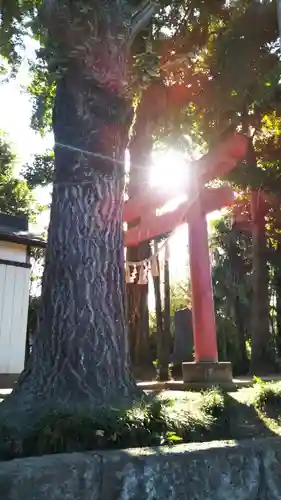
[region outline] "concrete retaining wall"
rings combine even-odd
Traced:
[[[0,499],[9,500],[186,500],[281,500],[281,439],[270,438],[264,440],[243,442],[239,444],[218,442],[192,445],[182,445],[171,448],[139,449],[121,451],[47,456],[0,463]]]

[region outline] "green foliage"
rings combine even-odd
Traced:
[[[134,58],[134,62],[132,78],[132,85],[137,88],[144,89],[148,87],[151,84],[159,80],[160,80],[160,63],[161,57],[157,53],[148,51],[144,53],[135,55]]]
[[[225,440],[258,437],[272,435],[274,421],[274,432],[280,434],[281,383],[267,383],[255,378],[254,388],[243,388],[234,395],[223,392],[216,388],[198,393],[183,393],[174,399],[166,398],[162,395],[144,400],[129,409],[110,409],[97,411],[92,414],[82,410],[47,412],[32,429],[27,431],[24,437],[18,435],[17,429],[4,425],[0,425],[0,460],[8,460],[25,456],[36,456],[66,452],[80,452],[92,450],[116,449],[163,445],[173,445],[178,443],[199,442],[221,439]],[[268,418],[271,411],[273,418]]]
[[[230,429],[231,417],[232,402],[228,395],[224,392],[217,388],[212,389],[204,392],[204,396],[202,408],[202,412],[207,415],[210,415],[212,419],[212,432],[217,439],[221,439],[232,438]]]
[[[156,316],[155,312],[150,312],[149,315],[149,327],[150,333],[151,333],[155,332],[157,327],[156,320]]]
[[[18,215],[23,214],[31,216],[31,214],[35,215],[33,209],[32,203],[33,201],[33,197],[26,183],[19,179],[13,179],[2,181],[2,183],[0,178],[0,212],[4,213],[8,215]]]
[[[233,227],[229,216],[214,222],[213,227],[214,231],[211,241],[211,247],[213,251],[213,259],[212,276],[215,306],[217,318],[218,341],[221,360],[231,360],[233,364],[235,373],[247,373],[249,362],[246,349],[246,342],[249,338],[250,334],[250,325],[249,320],[251,316],[252,284],[251,279],[252,275],[251,254],[251,239],[249,234],[241,232]]]
[[[48,152],[42,155],[35,155],[33,163],[25,165],[22,171],[22,175],[23,175],[29,187],[32,188],[39,186],[47,186],[51,184],[53,180],[54,170],[54,152]]]
[[[255,383],[255,387],[256,393],[254,399],[254,406],[260,411],[267,411],[269,408],[280,412],[281,408],[281,383],[264,383],[261,379],[254,378]]]
[[[9,62],[13,74],[17,71],[22,57],[22,51],[24,44],[24,37],[30,34],[30,28],[34,21],[38,13],[38,9],[42,4],[42,0],[2,0],[0,4],[0,16],[1,20],[0,29],[0,52],[2,57]]]
[[[7,179],[11,177],[13,172],[13,165],[16,158],[14,153],[12,151],[7,136],[3,130],[0,130],[0,177],[2,180]]]
[[[94,417],[80,411],[74,413],[64,412],[47,413],[24,439],[21,448],[17,443],[16,430],[6,428],[0,429],[0,433],[4,440],[0,448],[0,459],[8,459],[18,456],[35,456],[47,454],[104,449],[110,449],[164,445],[171,445],[181,442],[200,441],[216,438],[225,429],[224,422],[219,431],[218,421],[223,418],[224,406],[224,400],[222,395],[214,389],[203,394],[204,401],[201,413],[193,412],[184,399],[180,400],[162,399],[149,401],[144,401],[128,410],[111,409],[97,412]]]
[[[218,389],[215,388],[210,390],[203,393],[204,394],[204,398],[202,408],[203,412],[207,414],[212,415],[212,417],[219,418],[223,412],[225,408],[225,400],[223,392],[222,392]]]
[[[181,281],[171,285],[170,289],[171,305],[171,316],[174,316],[176,311],[187,307],[191,307],[191,286],[190,282]]]
[[[153,367],[154,365],[156,375],[155,377],[156,381],[161,381],[161,377],[160,374],[161,370],[161,366],[159,360],[157,359],[156,358],[153,362]],[[168,375],[168,379],[169,381],[172,377],[173,373],[173,363],[169,363],[168,366],[168,372],[167,370]]]
[[[230,5],[231,16],[226,23],[217,26],[208,42],[208,50],[205,55],[202,63],[211,78],[205,81],[204,92],[194,100],[194,112],[204,131],[206,141],[213,140],[226,130],[231,125],[235,127],[239,125],[248,130],[249,125],[256,127],[260,120],[261,114],[271,106],[279,90],[279,62],[278,55],[272,48],[278,38],[276,7],[274,3],[267,1],[258,4],[240,1]],[[237,71],[237,54],[239,54],[239,71]]]
[[[33,98],[33,112],[31,121],[31,125],[34,130],[39,131],[43,136],[45,132],[52,130],[52,122],[54,102],[56,90],[56,84],[53,75],[49,73],[47,66],[37,61],[32,68],[33,79],[27,90]]]
[[[166,87],[176,84],[182,85],[179,94],[176,90],[169,93],[169,100],[161,103],[162,115],[159,133],[165,121],[165,128],[175,120],[175,111],[186,105],[190,95],[197,94],[202,84],[198,80],[199,73],[203,78],[204,72],[198,70],[197,55],[201,50],[205,50],[211,33],[216,26],[226,22],[229,16],[229,12],[223,0],[203,2],[199,0],[193,0],[187,5],[181,1],[175,0],[169,1],[157,1],[158,11],[149,27],[141,31],[131,49],[132,75],[130,85],[134,90],[146,88],[160,81]],[[19,62],[25,34],[29,33],[39,42],[40,47],[37,53],[37,61],[32,67],[33,80],[28,89],[34,100],[34,111],[32,123],[33,127],[42,132],[51,127],[52,110],[57,82],[65,72],[69,62],[73,58],[86,47],[86,54],[90,49],[90,44],[94,42],[99,43],[97,24],[103,15],[102,2],[98,4],[84,0],[75,3],[63,2],[57,3],[60,10],[57,30],[54,19],[48,34],[46,26],[46,16],[42,17],[40,8],[43,4],[42,0],[4,0],[1,4],[0,11],[3,21],[0,28],[1,54],[7,58],[12,65],[14,60]],[[125,4],[124,15],[130,10],[134,14],[138,12],[144,2],[133,2],[126,0]],[[70,36],[65,36],[68,26],[72,26]],[[146,110],[150,121],[151,111],[149,105]],[[192,59],[194,54],[196,55],[194,63]],[[181,95],[180,101],[176,94]]]
[[[36,214],[36,209],[32,193],[27,184],[24,180],[14,177],[13,172],[15,157],[11,150],[7,137],[2,130],[0,133],[0,212],[10,215],[18,215],[23,214],[31,216],[31,213],[34,217]]]
[[[234,226],[232,226],[232,221],[228,216],[219,220],[214,223],[214,232],[211,241],[211,247],[213,251],[213,258],[214,262],[213,271],[213,283],[217,290],[216,297],[223,300],[227,294],[229,300],[229,304],[221,304],[221,306],[230,307],[230,303],[237,298],[245,305],[249,303],[251,268],[251,238],[249,234],[241,232]]]
[[[214,253],[213,282],[215,305],[217,316],[217,327],[220,359],[232,361],[235,373],[240,374],[247,373],[252,353],[251,351],[253,294],[252,283],[253,270],[252,265],[252,244],[251,233],[239,230],[239,226],[233,226],[230,217],[215,222],[212,245]],[[269,311],[271,356],[275,364],[280,364],[281,343],[280,302],[280,240],[280,212],[279,201],[268,214],[266,229],[268,238],[267,242],[266,255],[269,274],[269,286],[268,290],[270,303]],[[240,197],[239,205],[242,210],[246,210],[249,199]]]
[[[253,136],[255,154],[239,164],[227,177],[235,186],[261,188],[280,193],[280,86],[280,64],[276,42],[278,35],[276,9],[274,2],[266,1],[258,4],[249,2],[229,2],[227,8],[217,11],[216,21],[211,19],[205,40],[204,50],[198,50],[196,56],[190,58],[187,74],[190,81],[190,91],[181,109],[177,109],[176,113],[166,127],[166,131],[174,139],[177,128],[179,136],[185,131],[202,151],[234,130],[241,130]],[[236,55],[239,54],[239,63]],[[204,29],[199,23],[200,29]]]

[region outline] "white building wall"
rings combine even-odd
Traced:
[[[26,336],[27,321],[29,294],[30,269],[27,267],[21,267],[12,263],[8,265],[2,262],[1,259],[5,261],[12,261],[20,263],[26,263],[27,258],[26,247],[19,245],[20,249],[14,248],[18,245],[0,242],[0,343],[0,374],[18,374],[22,371],[24,367]]]
[[[2,241],[0,241],[0,260],[6,260],[19,262],[23,263],[27,262],[27,256],[26,247],[27,246],[14,243]]]

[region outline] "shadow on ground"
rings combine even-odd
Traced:
[[[227,421],[227,429],[228,439],[243,439],[268,437],[278,435],[273,431],[267,427],[255,409],[253,405],[242,402],[233,397],[232,395],[226,394],[225,397],[225,417]]]
[[[273,428],[267,426],[267,422],[263,418],[256,410],[250,397],[248,402],[244,394],[242,401],[237,393],[224,393],[223,396],[224,401],[223,408],[219,406],[210,408],[209,415],[213,416],[213,421],[210,427],[203,425],[206,420],[206,414],[204,415],[204,397],[202,393],[196,392],[191,393],[181,393],[184,401],[185,398],[185,408],[186,412],[192,414],[195,418],[199,417],[196,427],[190,435],[190,441],[198,442],[202,441],[223,440],[231,440],[252,439],[280,435],[281,430],[278,426],[277,416],[276,412],[270,416],[276,421],[276,433]],[[159,398],[159,393],[151,391],[147,397],[150,402]],[[172,397],[172,393],[169,390],[167,393],[163,392],[162,397],[164,400]]]

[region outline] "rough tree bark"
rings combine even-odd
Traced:
[[[281,274],[279,268],[275,270],[274,282],[275,281],[276,303],[276,318],[277,336],[276,343],[277,343],[278,353],[280,357],[281,355]]]
[[[59,49],[58,59],[64,59],[64,69],[57,84],[53,122],[55,141],[55,173],[46,262],[42,288],[42,305],[39,328],[27,368],[20,378],[17,388],[1,407],[1,414],[10,418],[17,413],[17,421],[23,421],[23,411],[35,413],[35,408],[44,411],[50,408],[72,408],[84,404],[93,409],[135,397],[138,393],[130,366],[124,307],[123,240],[123,226],[122,215],[124,188],[124,158],[132,116],[131,102],[126,96],[128,48],[136,31],[147,18],[147,10],[131,23],[131,14],[125,3],[119,1],[99,0],[90,8],[88,2],[57,2],[47,2],[54,7],[47,20],[50,37]],[[94,23],[88,22],[92,14]]]
[[[272,348],[272,343],[269,326],[269,293],[268,286],[269,280],[267,262],[267,252],[264,213],[262,203],[258,191],[254,191],[252,195],[252,261],[253,269],[252,322],[252,342],[251,365],[251,372],[254,374],[265,374],[273,373],[275,369]]]
[[[167,380],[168,372],[168,364],[165,369],[165,350],[164,333],[163,326],[164,326],[162,309],[161,290],[161,286],[160,267],[158,255],[156,259],[156,264],[158,268],[158,276],[154,276],[153,280],[155,299],[156,328],[157,337],[156,341],[157,349],[157,358],[158,362],[157,375],[160,380]],[[158,250],[158,245],[156,241],[154,241],[154,254],[157,254]]]
[[[152,365],[152,360],[150,355],[149,342],[149,322],[148,299],[148,285],[139,285],[138,280],[139,276],[137,275],[134,283],[127,284],[128,324],[129,337],[130,355],[132,362],[134,373],[137,378],[144,379],[149,370]],[[148,243],[144,243],[135,248],[128,249],[127,254],[128,261],[139,261],[148,258],[150,255],[150,247]]]
[[[169,253],[168,244],[166,242],[165,252],[164,275],[164,301],[163,324],[163,334],[162,351],[161,355],[160,362],[159,376],[160,380],[169,380],[169,365],[171,349],[172,345],[171,330],[171,308],[170,285]]]
[[[130,352],[132,362],[135,374],[137,378],[145,378],[146,372],[151,372],[152,360],[149,355],[149,322],[148,299],[148,285],[139,285],[138,280],[139,276],[136,276],[135,283],[128,284],[126,288],[127,293],[129,338]],[[151,129],[151,123],[149,119],[149,112],[147,104],[147,98],[149,90],[143,92],[142,98],[137,110],[137,114],[129,147],[130,151],[130,179],[128,189],[129,197],[133,199],[141,194],[147,185],[149,178],[149,170],[153,143]],[[144,242],[138,246],[127,249],[127,260],[136,262],[150,257],[150,247],[149,242]]]
[[[245,309],[239,298],[240,297],[236,297],[234,305],[235,322],[237,329],[238,341],[240,349],[239,372],[238,374],[241,375],[247,374],[249,371],[249,361],[246,348],[247,332]]]
[[[167,87],[158,82],[154,82],[142,91],[141,99],[137,108],[136,117],[129,145],[131,162],[130,177],[128,192],[130,198],[136,197],[143,193],[143,189],[148,187],[150,163],[151,163],[151,154],[153,146],[153,132],[156,125],[167,110]],[[129,335],[130,351],[135,373],[138,378],[150,378],[153,374],[152,358],[149,346],[149,322],[148,299],[148,286],[137,284],[138,276],[137,276],[134,284],[127,285]],[[149,242],[144,242],[137,247],[127,249],[127,257],[129,261],[139,261],[149,257],[151,253]],[[146,48],[146,43],[139,43],[138,52],[145,52]]]
[[[274,272],[271,284],[272,290],[275,297],[274,303],[275,307],[276,316],[274,321],[274,316],[271,318],[273,331],[275,331],[275,335],[277,352],[280,359],[281,351],[281,269],[280,265],[281,251],[281,246],[280,242],[277,242],[277,246],[273,251],[271,255],[271,262]]]

